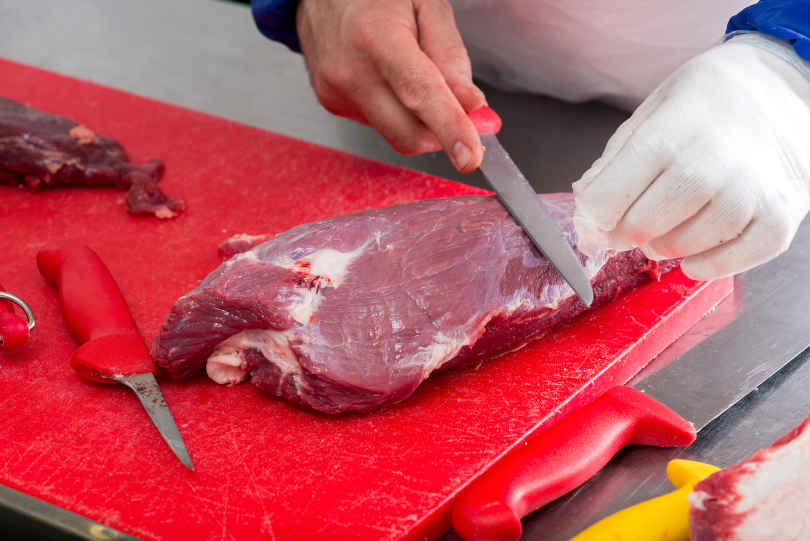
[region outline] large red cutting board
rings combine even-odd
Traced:
[[[81,382],[67,364],[75,347],[62,322],[54,292],[37,274],[34,257],[38,248],[62,241],[82,241],[95,248],[114,273],[148,342],[153,339],[172,302],[218,264],[216,245],[231,234],[280,232],[302,222],[420,198],[476,193],[474,188],[373,162],[257,129],[13,63],[0,61],[0,94],[51,112],[66,115],[122,142],[137,161],[160,156],[167,164],[165,191],[186,201],[189,210],[177,220],[134,219],[124,212],[119,191],[78,189],[31,194],[17,188],[0,187],[0,278],[11,291],[29,300],[39,319],[31,342],[20,353],[0,353],[0,482],[140,537],[187,539],[394,539],[436,535],[448,527],[449,503],[460,488],[528,434],[629,377],[728,291],[728,284],[699,285],[676,273],[573,323],[519,352],[478,367],[462,368],[433,378],[404,404],[371,415],[330,417],[302,410],[262,395],[251,386],[221,387],[201,377],[189,383],[162,382],[162,388],[198,470],[190,473],[175,459],[130,391]]]

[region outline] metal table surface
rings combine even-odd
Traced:
[[[217,115],[382,161],[483,187],[485,183],[478,173],[465,176],[455,172],[441,153],[411,158],[398,155],[371,129],[331,115],[321,108],[311,92],[302,58],[263,38],[255,29],[247,6],[213,0],[143,0],[139,2],[75,0],[66,5],[62,0],[0,0],[0,56]],[[663,467],[672,456],[688,456],[726,467],[768,444],[800,422],[810,409],[810,363],[805,349],[810,342],[810,318],[805,311],[810,301],[810,223],[805,223],[790,251],[772,263],[737,278],[735,295],[662,355],[661,362],[683,355],[700,355],[713,363],[734,362],[733,354],[768,354],[796,360],[700,433],[698,441],[688,450],[624,449],[605,470],[580,489],[525,519],[525,540],[566,539],[606,513],[668,490]],[[597,103],[575,105],[537,96],[510,94],[484,87],[490,102],[505,122],[499,139],[538,191],[566,191],[598,155],[610,134],[628,114]],[[0,526],[7,537],[119,539],[128,537],[53,506],[0,486]],[[451,532],[444,539],[457,539]]]

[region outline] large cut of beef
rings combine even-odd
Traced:
[[[484,196],[466,196],[422,201],[318,221],[296,227],[226,261],[172,307],[152,351],[159,370],[177,379],[190,378],[205,368],[210,378],[220,383],[235,383],[248,379],[265,392],[325,412],[366,411],[405,399],[435,370],[488,359],[516,350],[586,309],[550,263],[542,257],[496,199]],[[591,259],[579,254],[593,283],[595,308],[678,264],[672,260],[659,265],[647,259],[639,249],[620,253],[604,252]],[[571,222],[575,203],[571,194],[551,194],[543,199],[564,229],[570,244],[577,245]],[[230,244],[220,249],[226,253],[235,248]]]
[[[714,474],[697,484],[689,497],[690,509],[690,534],[692,541],[743,541],[810,540],[810,415],[802,424],[769,447],[758,452],[742,462]]]
[[[128,190],[126,201],[127,210],[133,214],[150,214],[163,218],[174,217],[183,207],[182,203],[166,196],[156,185],[164,173],[164,164],[156,159],[142,165],[134,165],[119,143],[69,119],[40,111],[9,99],[0,97],[0,184],[24,186],[32,190],[70,186],[109,187]]]

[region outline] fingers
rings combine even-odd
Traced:
[[[472,71],[469,56],[457,28],[451,5],[445,0],[416,2],[419,43],[423,51],[436,65],[443,76],[448,86],[466,112],[470,112],[486,104],[484,93],[472,82]]]
[[[742,272],[761,264],[783,253],[788,247],[796,231],[798,224],[793,224],[783,216],[776,214],[763,214],[754,218],[740,235],[730,242],[701,253],[688,257],[682,261],[681,268],[686,275],[697,280],[710,280]]]
[[[374,42],[370,52],[372,59],[380,69],[382,76],[401,103],[435,134],[454,166],[461,172],[470,172],[478,168],[483,154],[483,150],[478,133],[459,102],[451,91],[442,74],[433,62],[420,48],[414,36],[409,31],[392,31],[384,43]]]
[[[369,124],[381,134],[395,150],[406,155],[415,155],[440,150],[442,146],[436,136],[419,121],[399,100],[385,83],[381,81],[378,85],[373,85],[358,89],[356,94],[357,106]]]
[[[614,143],[609,150],[613,153],[612,157],[597,164],[600,170],[584,175],[585,185],[575,190],[577,213],[602,231],[612,231],[634,203],[672,163],[673,151],[673,142],[667,139],[668,134],[664,127],[671,124],[669,112],[658,110],[648,119],[640,124],[628,126],[621,133],[626,139],[620,148]]]
[[[740,235],[751,221],[756,210],[756,204],[753,198],[747,197],[733,186],[728,186],[709,201],[699,212],[670,231],[652,240],[641,248],[647,256],[657,260],[689,256],[702,253],[727,243]]]
[[[415,154],[443,148],[457,169],[468,173],[480,165],[483,151],[478,134],[466,113],[485,104],[483,94],[472,84],[469,60],[456,28],[452,10],[446,0],[419,0],[392,2],[360,0],[354,2],[325,1],[301,3],[297,19],[297,26],[313,87],[320,102],[330,112],[372,124],[400,153]]]
[[[726,176],[714,160],[707,164],[705,159],[694,155],[701,150],[687,149],[677,160],[654,180],[630,207],[614,229],[609,234],[610,246],[620,250],[644,244],[665,234],[691,218],[707,205],[726,182]],[[715,201],[709,210],[711,214],[728,212],[734,201],[727,197],[719,201]],[[737,234],[751,217],[750,212],[744,223],[732,233]]]

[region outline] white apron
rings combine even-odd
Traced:
[[[634,108],[668,75],[683,62],[721,41],[729,18],[754,0],[571,0],[451,0],[459,29],[469,52],[476,77],[499,88],[541,94],[575,102],[597,99],[628,109]]]

